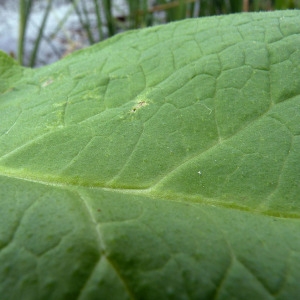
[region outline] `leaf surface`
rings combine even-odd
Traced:
[[[0,294],[5,299],[284,299],[296,299],[300,292],[300,183],[300,31],[298,10],[267,13],[253,13],[188,20],[122,34],[84,50],[75,53],[52,65],[33,70],[20,67],[3,53],[0,54],[0,185]]]

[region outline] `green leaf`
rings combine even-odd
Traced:
[[[0,185],[0,294],[3,299],[272,299],[297,299],[300,293],[300,49],[299,11],[241,14],[188,20],[122,34],[87,49],[79,51],[52,65],[33,70],[20,67],[2,52],[0,56]]]

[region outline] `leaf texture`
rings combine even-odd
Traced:
[[[52,65],[34,70],[20,67],[4,53],[0,53],[0,185],[0,294],[5,299],[296,299],[300,292],[300,180],[300,42],[299,11],[239,14],[188,20],[122,34],[71,55]]]

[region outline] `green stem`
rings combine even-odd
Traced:
[[[26,34],[27,22],[28,21],[31,10],[32,4],[32,0],[19,0],[19,29],[18,48],[18,55],[17,53],[19,65],[23,65],[24,55],[24,47]]]
[[[100,12],[99,5],[97,0],[94,0],[94,4],[95,10],[97,21],[97,25],[99,36],[99,40],[103,40],[103,37],[102,24]]]
[[[112,11],[111,2],[110,0],[103,0],[103,3],[105,15],[107,23],[108,32],[109,36],[113,36],[115,33],[115,27],[114,20],[112,15]]]
[[[31,55],[30,62],[30,67],[34,67],[37,55],[38,49],[40,45],[41,39],[42,39],[45,26],[50,12],[52,4],[52,0],[48,0],[48,4],[45,12],[44,15],[41,26],[40,26],[37,38],[35,41],[34,48]]]

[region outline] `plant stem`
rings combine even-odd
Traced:
[[[93,0],[94,2],[95,11],[97,20],[97,29],[98,27],[99,40],[103,40],[102,22],[101,17],[100,10],[98,2],[98,0]]]
[[[23,65],[24,51],[24,47],[26,34],[27,22],[31,11],[32,1],[33,0],[19,0],[19,29],[18,48],[18,55],[17,53],[19,65]]]
[[[41,39],[42,39],[45,26],[50,12],[52,4],[52,0],[48,0],[48,4],[47,5],[46,10],[43,17],[42,23],[39,29],[38,35],[36,39],[34,44],[34,48],[31,54],[30,61],[30,67],[34,67],[37,55],[38,49],[40,45]]]

